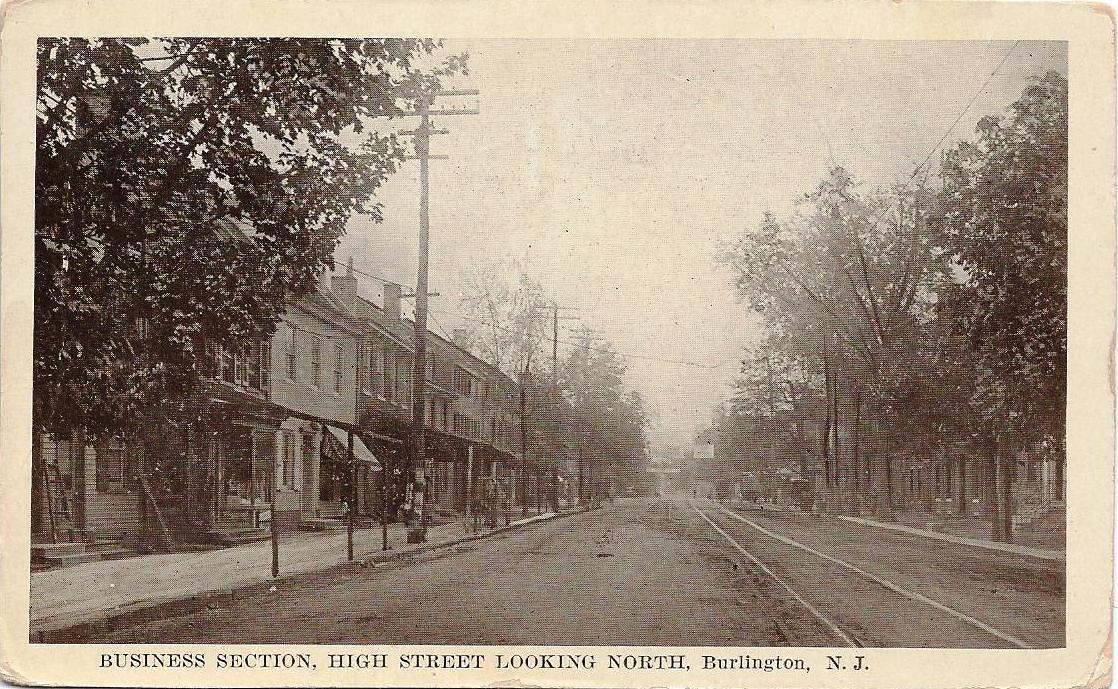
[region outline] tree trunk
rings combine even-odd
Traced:
[[[1066,445],[1066,436],[1061,436],[1059,443],[1060,450],[1056,459],[1054,470],[1054,480],[1055,486],[1054,499],[1060,501],[1064,500],[1065,487],[1064,483],[1065,477]]]
[[[42,456],[42,433],[33,424],[32,433],[32,478],[31,525],[32,541],[37,536],[43,533],[45,493],[45,468]]]
[[[997,541],[1004,541],[1004,525],[1000,512],[1000,504],[1001,486],[1004,482],[998,439],[992,435],[989,441],[989,446],[990,494],[991,539]]]
[[[863,480],[860,454],[861,398],[861,386],[855,383],[853,394],[853,402],[854,412],[852,434],[851,465],[851,471],[853,476],[852,487],[852,511],[856,517],[861,513],[861,497]]]
[[[833,408],[832,413],[833,418],[832,429],[832,444],[834,483],[840,499],[844,501],[846,485],[842,478],[841,453],[839,433],[840,417],[839,386],[836,374],[832,379],[833,394],[832,401]]]
[[[1009,543],[1013,542],[1013,491],[1015,468],[1015,457],[1010,453],[1002,453],[1002,494],[1001,515],[1003,523],[1002,530],[1005,542]]]
[[[895,516],[893,510],[893,457],[887,453],[883,458],[884,465],[885,483],[884,500],[885,498],[885,517],[889,520],[894,520]]]
[[[967,459],[965,454],[960,454],[957,463],[958,482],[958,514],[961,516],[966,516],[967,510]]]
[[[826,409],[822,443],[822,453],[824,473],[824,484],[829,493],[831,485],[831,446],[830,442],[832,423],[831,370],[826,338],[824,338],[823,359],[824,366]]]

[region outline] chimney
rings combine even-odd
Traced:
[[[357,281],[353,272],[353,259],[351,255],[347,263],[345,276],[336,274],[331,277],[331,290],[334,294],[348,309],[353,310],[357,302]]]
[[[402,292],[401,285],[393,283],[385,283],[383,290],[383,299],[382,306],[383,310],[388,317],[394,320],[399,320],[401,317],[401,311],[400,304]]]

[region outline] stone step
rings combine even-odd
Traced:
[[[31,546],[31,555],[33,559],[42,559],[53,556],[58,556],[70,554],[80,554],[86,551],[86,543],[82,542],[64,542],[62,543],[33,543]]]
[[[87,546],[87,552],[98,554],[104,560],[110,560],[121,559],[138,555],[135,551],[115,541],[98,541]]]
[[[345,520],[340,519],[318,518],[312,518],[308,519],[303,519],[300,523],[301,530],[316,531],[339,531],[346,530],[347,524]]]
[[[115,548],[117,549],[99,550],[94,552],[99,555],[102,560],[115,560],[128,558],[137,556],[139,554],[132,550],[124,548]]]
[[[225,546],[231,546],[267,540],[270,538],[270,531],[262,529],[247,528],[227,531],[213,531],[209,532],[208,537],[210,541]]]
[[[102,557],[100,553],[94,553],[80,552],[82,553],[62,554],[52,554],[45,556],[42,562],[47,565],[54,567],[65,567],[88,562],[101,561]]]

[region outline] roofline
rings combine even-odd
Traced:
[[[504,378],[515,385],[516,381],[498,367],[478,357],[452,341],[445,338],[439,335],[428,327],[428,336],[433,338],[452,348],[481,365],[482,369],[487,369],[489,373],[493,373]],[[383,309],[365,297],[358,295],[357,299],[365,304],[388,318]],[[399,323],[414,323],[413,319],[400,318]],[[414,347],[414,344],[409,343],[405,346]],[[386,335],[393,337],[392,333],[386,333]],[[378,327],[378,330],[384,330]]]

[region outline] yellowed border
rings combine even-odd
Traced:
[[[1100,5],[1040,3],[628,1],[505,2],[493,0],[387,0],[383,2],[262,0],[41,0],[8,4],[0,37],[2,93],[0,100],[0,229],[0,382],[0,504],[6,508],[0,527],[0,657],[6,675],[24,682],[78,685],[240,686],[345,685],[461,686],[512,680],[550,686],[673,686],[1016,687],[1100,686],[1109,672],[1113,508],[1114,404],[1110,370],[1115,308],[1115,108],[1112,16]],[[874,649],[864,652],[873,670],[863,673],[762,674],[581,671],[415,673],[319,670],[315,672],[97,670],[97,654],[108,647],[29,645],[27,641],[30,387],[35,44],[38,35],[339,35],[479,37],[686,37],[916,39],[1029,39],[1069,41],[1071,194],[1068,444],[1068,628],[1066,649],[1030,651]],[[798,653],[819,669],[824,665],[824,650],[806,649]],[[324,647],[283,647],[321,653]],[[164,647],[132,646],[130,652]]]

